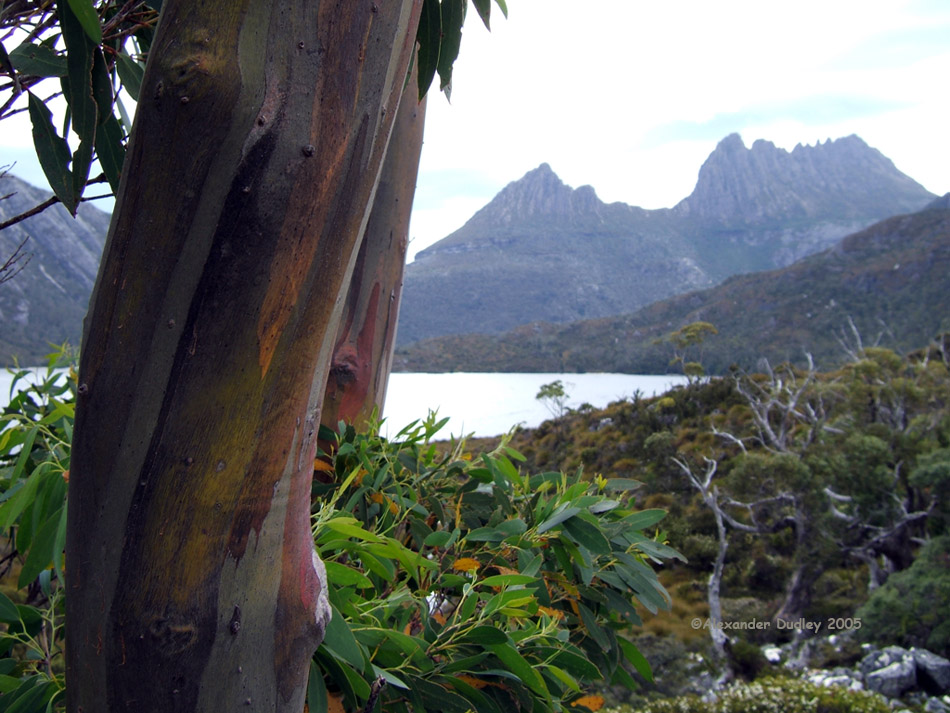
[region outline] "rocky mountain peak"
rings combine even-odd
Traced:
[[[590,185],[574,189],[564,183],[546,162],[528,172],[520,179],[508,184],[493,200],[472,217],[470,224],[512,224],[541,217],[551,217],[563,220],[597,212],[603,205]]]
[[[916,210],[931,196],[924,188],[898,170],[891,161],[854,135],[810,146],[799,144],[790,152],[777,147],[770,141],[758,140],[747,150],[739,134],[732,134],[723,139],[701,167],[694,192],[674,208],[678,214],[721,223],[761,224],[781,220],[838,220],[869,216],[883,217],[894,212],[895,200],[906,211]]]
[[[40,364],[50,345],[67,340],[74,346],[79,345],[83,317],[96,276],[110,216],[84,202],[74,219],[62,205],[55,205],[36,215],[0,231],[0,265],[22,244],[22,271],[0,286],[0,363],[7,363],[16,354],[22,364]],[[22,214],[47,200],[51,195],[11,175],[0,176],[0,221]]]

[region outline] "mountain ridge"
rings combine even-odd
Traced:
[[[878,332],[886,335],[884,345],[904,350],[919,348],[939,333],[950,331],[950,214],[950,195],[946,194],[916,213],[894,216],[844,238],[833,247],[777,270],[733,276],[714,287],[682,294],[651,304],[633,313],[560,325],[545,323],[526,324],[499,335],[448,335],[397,349],[393,368],[400,371],[612,371],[632,373],[663,373],[671,369],[672,349],[666,339],[674,330],[696,321],[711,322],[720,333],[705,340],[703,364],[714,373],[726,372],[732,364],[751,369],[759,359],[801,362],[808,350],[824,368],[846,358],[838,339],[852,320],[870,345]]]
[[[897,169],[892,162],[855,135],[787,151],[761,139],[747,149],[738,133],[728,135],[717,146],[700,169],[695,190],[671,209],[648,210],[622,203],[603,203],[589,185],[574,189],[564,184],[546,162],[506,186],[460,229],[417,254],[416,261],[407,266],[397,339],[400,346],[434,336],[472,332],[497,333],[534,321],[565,322],[628,312],[678,293],[714,285],[730,275],[779,267],[827,248],[842,237],[888,216],[920,209],[936,197]]]
[[[79,345],[86,308],[97,274],[110,216],[87,203],[82,203],[74,219],[61,204],[57,204],[0,232],[0,263],[5,262],[22,243],[22,272],[0,286],[0,363],[9,364],[14,356],[23,365],[41,364],[53,345],[67,341],[74,346]],[[14,176],[7,174],[0,177],[0,222],[21,214],[44,202],[52,195]]]

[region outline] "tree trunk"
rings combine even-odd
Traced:
[[[727,637],[722,627],[721,585],[728,545],[728,539],[718,498],[718,492],[711,495],[703,494],[704,499],[713,512],[717,528],[717,555],[708,584],[707,599],[709,607],[709,617],[710,633],[713,645],[714,653],[724,667],[721,682],[725,682],[731,675],[728,657],[726,651]]]
[[[796,622],[801,619],[805,611],[811,602],[811,593],[814,585],[821,573],[821,569],[814,563],[818,561],[816,553],[808,551],[808,533],[807,518],[799,503],[795,504],[794,528],[796,535],[796,567],[786,585],[785,596],[779,609],[773,617],[775,621],[783,620],[787,622]]]
[[[352,278],[334,351],[324,402],[322,423],[335,431],[340,420],[364,429],[375,411],[381,417],[392,362],[408,239],[410,213],[415,190],[424,129],[425,99],[417,101],[417,84],[414,74],[407,86],[396,118],[373,205]]]
[[[320,640],[328,614],[322,566],[314,553],[310,530],[310,484],[322,396],[342,304],[413,50],[421,0],[396,2],[292,0],[166,0],[141,91],[135,127],[84,337],[70,484],[67,543],[68,710],[73,711],[301,711],[310,657]]]

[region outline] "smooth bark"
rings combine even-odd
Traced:
[[[325,582],[310,534],[310,484],[322,396],[342,305],[413,50],[421,0],[399,2],[291,0],[166,0],[141,91],[133,137],[84,336],[70,484],[67,544],[67,706],[70,711],[301,711],[310,657],[321,637],[327,614]]]
[[[416,184],[423,135],[426,100],[418,101],[414,72],[400,105],[370,216],[354,270],[335,347],[327,385],[322,422],[334,432],[341,420],[362,429],[371,421],[374,413],[381,417],[392,362],[408,241],[409,221]]]

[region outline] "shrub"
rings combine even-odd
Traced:
[[[524,458],[504,440],[493,452],[467,459],[460,444],[443,454],[431,441],[441,425],[431,416],[406,428],[393,442],[344,427],[337,437],[328,483],[314,485],[315,538],[330,579],[330,600],[347,625],[331,627],[314,660],[310,683],[314,709],[331,696],[344,700],[348,709],[366,709],[380,678],[389,684],[378,696],[386,711],[499,711],[512,708],[546,711],[569,705],[598,708],[600,698],[590,698],[587,691],[595,682],[634,685],[621,663],[625,661],[649,679],[650,665],[620,633],[640,621],[634,604],[652,612],[670,607],[670,599],[647,563],[679,555],[641,532],[664,517],[661,509],[630,510],[628,493],[636,481],[558,473],[522,474],[515,464]]]
[[[63,652],[63,550],[65,539],[65,506],[75,391],[75,373],[64,369],[68,359],[63,350],[49,356],[46,371],[34,377],[26,369],[15,372],[11,387],[12,400],[0,415],[0,526],[4,534],[0,542],[5,551],[0,562],[0,689],[3,710],[52,710],[61,703],[65,692]]]
[[[890,713],[891,709],[883,697],[866,691],[856,691],[834,686],[828,687],[793,678],[765,678],[749,683],[742,682],[731,685],[721,692],[715,701],[706,701],[696,696],[685,696],[651,702],[641,707],[623,706],[610,710],[609,713]]]
[[[622,661],[650,679],[650,665],[622,633],[641,621],[636,607],[655,612],[672,604],[649,564],[680,556],[665,544],[642,534],[666,515],[659,509],[633,510],[629,493],[636,481],[557,473],[523,474],[516,464],[524,458],[503,440],[496,450],[473,459],[458,446],[443,454],[431,440],[443,423],[430,418],[410,425],[392,441],[344,427],[338,437],[322,428],[321,438],[335,441],[334,454],[318,459],[313,494],[314,541],[326,565],[333,616],[311,665],[308,700],[311,709],[414,711],[469,711],[598,709],[603,700],[587,692],[596,682],[635,686]],[[0,419],[0,522],[10,534],[8,566],[0,597],[0,710],[59,711],[63,702],[63,531],[75,381],[52,362],[45,381],[16,395]]]
[[[891,575],[885,584],[874,591],[864,605],[855,614],[863,623],[858,633],[861,638],[879,644],[892,644],[922,647],[944,656],[950,656],[950,568],[946,565],[950,557],[950,536],[945,535],[932,540],[922,548],[913,564],[908,569]]]

